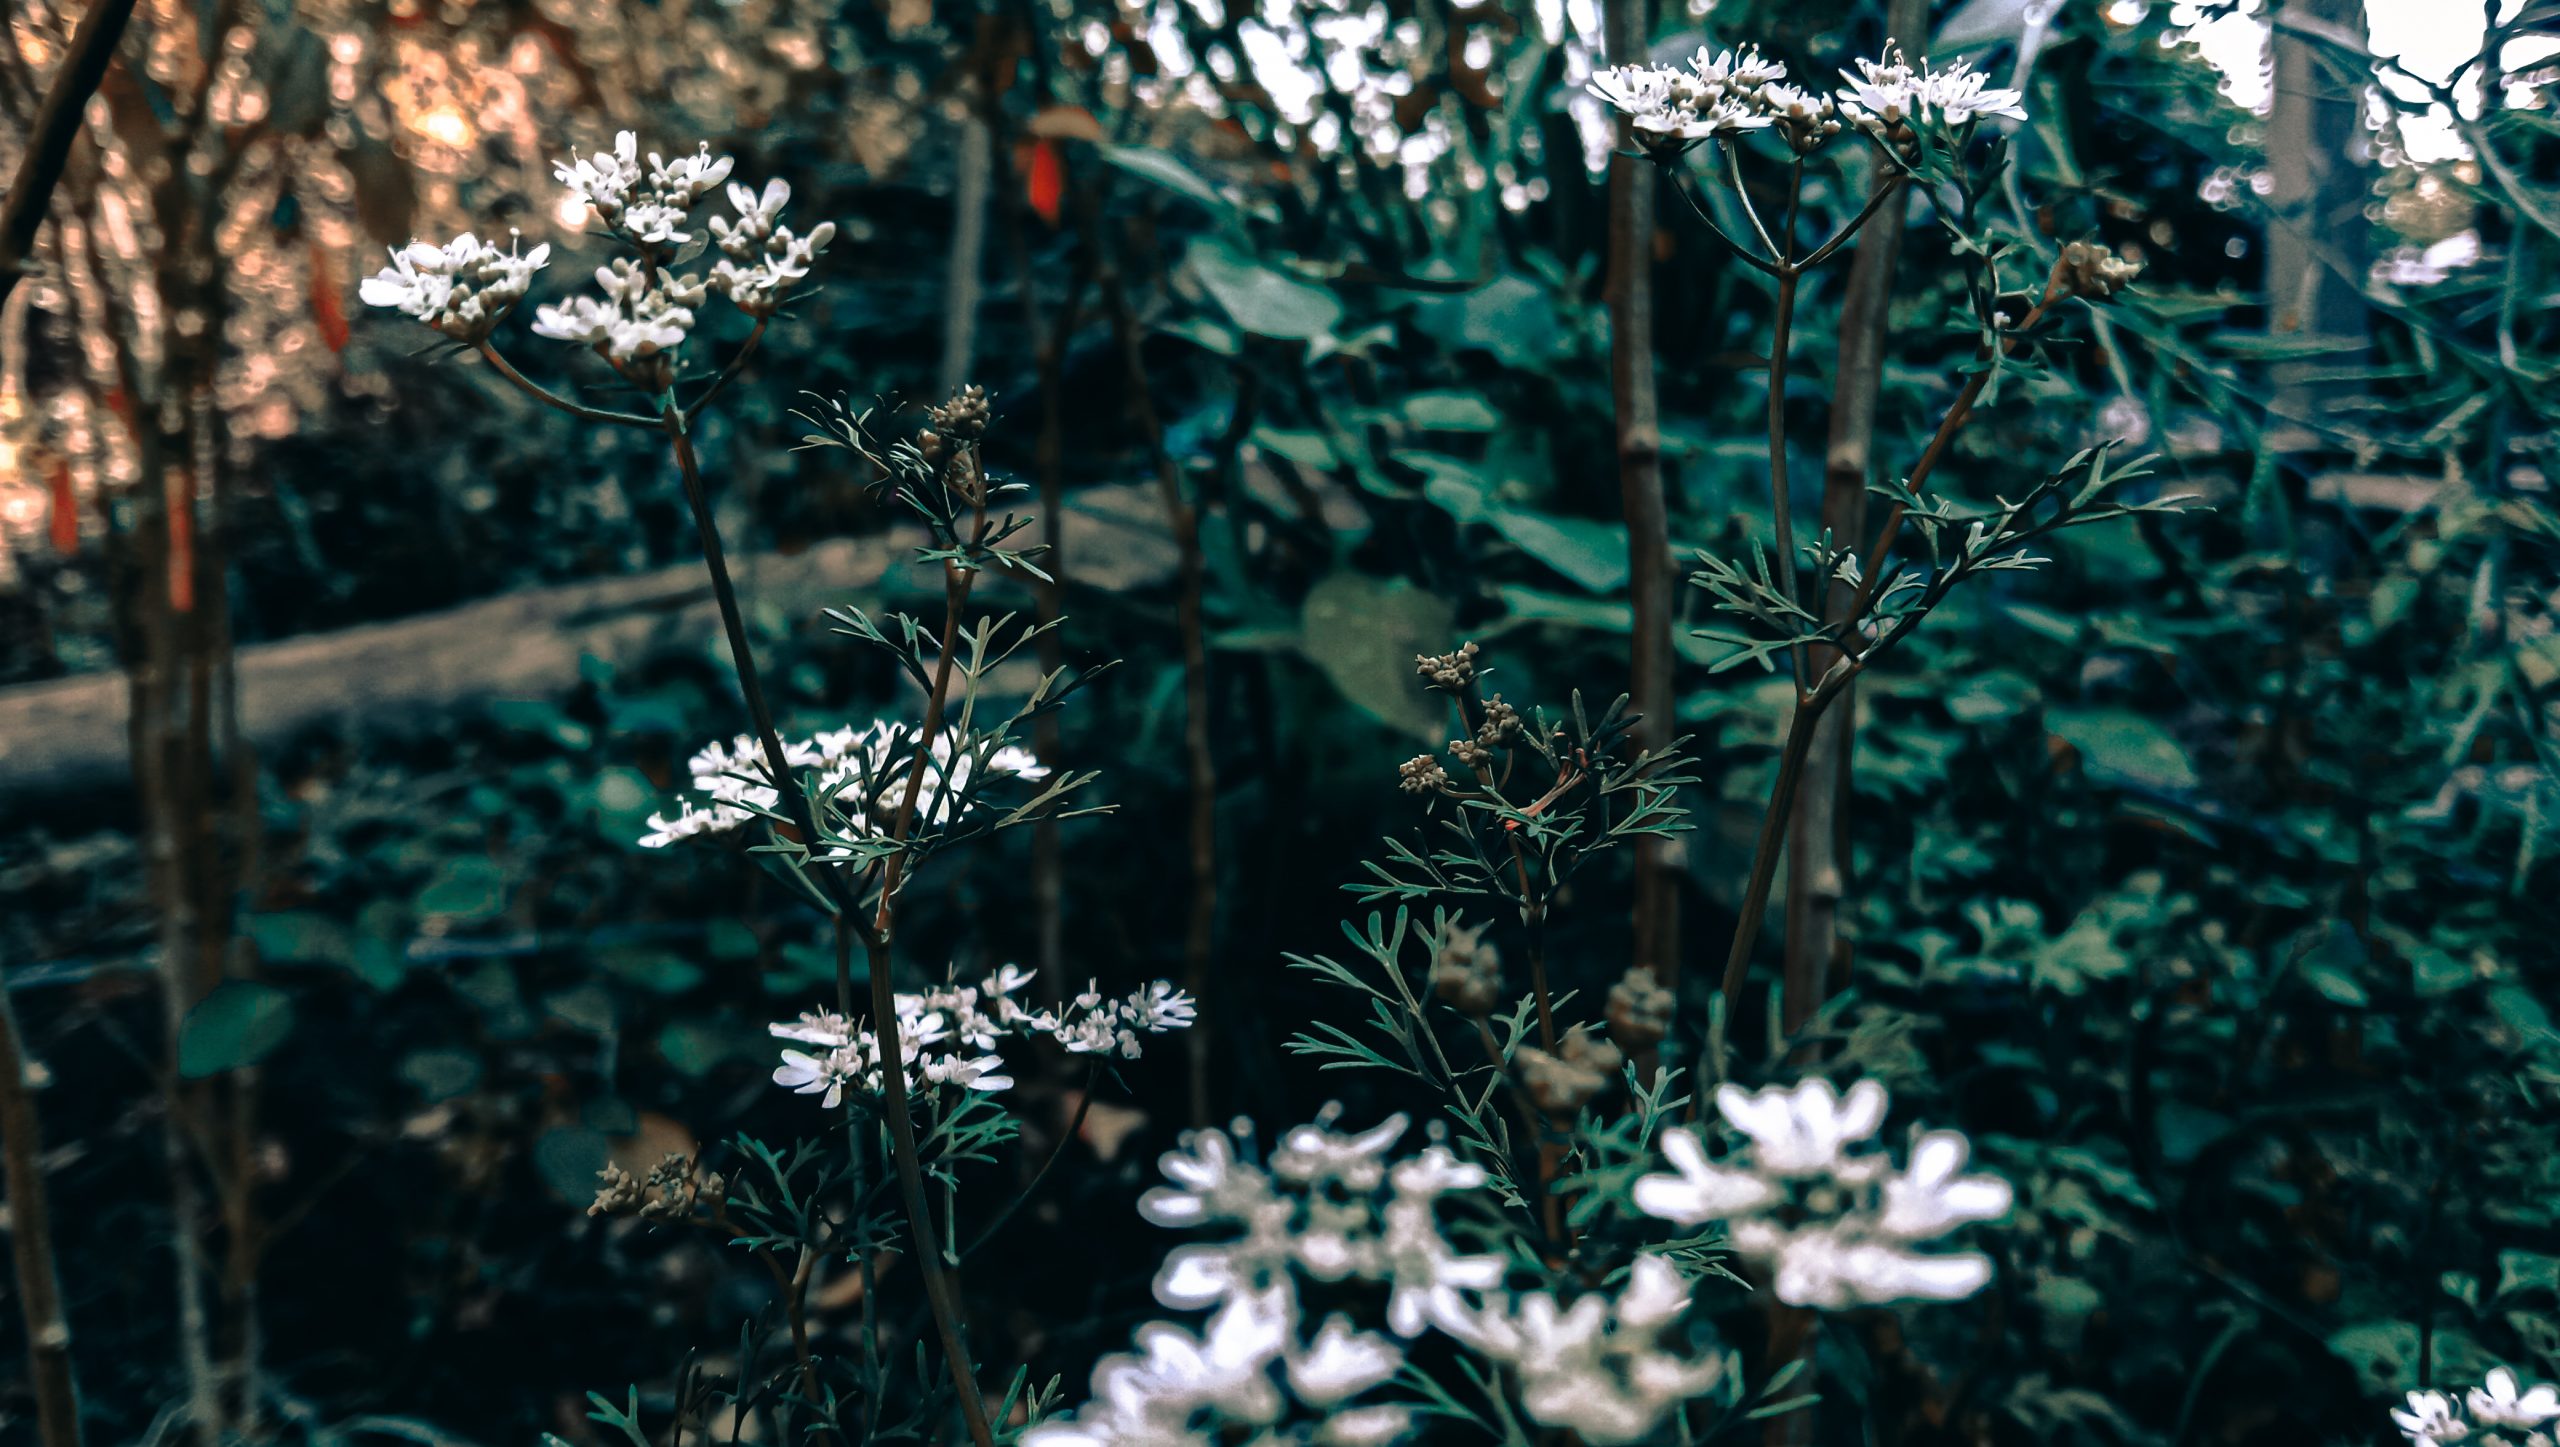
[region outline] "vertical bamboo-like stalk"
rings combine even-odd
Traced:
[[[1042,314],[1024,211],[1030,177],[1017,171],[1005,199],[1006,235],[1021,300],[1026,342],[1033,351],[1039,395],[1039,415],[1034,454],[1045,580],[1034,580],[1036,616],[1043,629],[1036,646],[1042,675],[1055,673],[1064,663],[1062,638],[1055,626],[1062,618],[1069,563],[1063,553],[1064,463],[1064,376],[1066,351],[1079,324],[1089,268],[1080,263],[1054,321]],[[1059,822],[1045,817],[1034,825],[1032,872],[1037,966],[1042,988],[1056,998],[1065,995],[1063,855]],[[1054,710],[1034,720],[1033,747],[1038,760],[1053,771],[1064,767],[1059,725]]]
[[[1217,1003],[1209,990],[1209,962],[1217,909],[1216,776],[1210,715],[1211,701],[1205,639],[1205,566],[1200,540],[1198,512],[1186,496],[1145,371],[1140,330],[1117,259],[1103,234],[1104,223],[1088,195],[1083,218],[1086,242],[1094,248],[1099,291],[1110,318],[1127,383],[1126,399],[1152,463],[1178,553],[1177,619],[1185,687],[1184,749],[1189,800],[1187,838],[1189,894],[1184,937],[1184,987],[1199,1004],[1200,1022],[1186,1033],[1189,1063],[1189,1114],[1195,1124],[1208,1124],[1209,1096],[1208,1066]]]
[[[1640,716],[1633,737],[1642,750],[1666,747],[1674,733],[1671,630],[1672,570],[1660,461],[1661,447],[1652,336],[1655,168],[1627,153],[1626,121],[1621,117],[1621,153],[1611,158],[1609,179],[1607,300],[1611,319],[1611,368],[1616,456],[1623,513],[1628,531],[1632,622],[1630,641],[1630,708]],[[1679,918],[1682,852],[1678,839],[1647,835],[1635,842],[1632,964],[1651,967],[1666,984],[1676,980],[1680,963]],[[1608,0],[1605,21],[1608,58],[1614,64],[1641,64],[1646,58],[1650,27],[1649,0]]]
[[[25,1049],[13,1009],[0,984],[0,1181],[4,1181],[15,1276],[36,1398],[38,1439],[43,1447],[81,1447],[83,1437],[76,1381],[70,1351],[72,1339],[62,1301],[47,1198],[41,1167],[41,1132],[36,1102],[37,1068]]]
[[[946,284],[943,344],[937,396],[948,396],[966,383],[973,370],[988,210],[992,185],[992,128],[983,116],[974,110],[961,124],[955,179],[953,229]]]
[[[1839,701],[1816,720],[1789,833],[1790,856],[1781,1021],[1789,1032],[1801,1026],[1831,993],[1847,967],[1838,927],[1850,862],[1846,802],[1851,795],[1856,703],[1853,682]],[[1850,540],[1865,536],[1867,494],[1893,280],[1908,216],[1908,192],[1898,192],[1871,216],[1856,242],[1841,301],[1834,389],[1825,458],[1822,524],[1833,536]],[[1925,44],[1928,0],[1893,0],[1888,13],[1888,35]],[[1835,579],[1827,581],[1822,607],[1826,622],[1839,623],[1859,606],[1858,589]],[[1819,644],[1810,650],[1807,672],[1820,678],[1840,655]]]

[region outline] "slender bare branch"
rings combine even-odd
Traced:
[[[135,0],[95,0],[75,29],[68,52],[47,91],[5,198],[0,198],[0,302],[4,302],[21,279],[54,192],[60,182],[89,101],[101,83],[135,6]]]

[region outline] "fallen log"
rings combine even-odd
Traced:
[[[582,656],[622,665],[716,637],[719,628],[707,579],[697,563],[619,577],[519,591],[435,613],[245,646],[237,661],[242,730],[254,744],[268,747],[323,728],[370,734],[417,732],[492,700],[554,698],[575,686]],[[0,800],[123,789],[129,776],[127,682],[121,672],[106,671],[0,690]],[[737,562],[740,589],[751,606],[771,606],[815,626],[822,609],[880,585],[892,563],[906,563],[916,537],[903,533],[828,541],[796,553],[754,554]],[[1137,505],[1144,489],[1087,488],[1065,512],[1062,545],[1081,583],[1116,589],[1144,588],[1170,574],[1174,560],[1159,517]]]

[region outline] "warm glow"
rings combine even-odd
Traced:
[[[456,107],[445,105],[423,112],[410,122],[412,129],[426,138],[449,148],[458,150],[467,147],[474,141],[476,134],[468,118]]]

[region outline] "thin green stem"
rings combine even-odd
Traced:
[[[504,378],[536,400],[582,420],[616,425],[656,428],[662,425],[660,420],[640,414],[592,407],[559,395],[524,376],[487,340],[477,343],[477,350]]]
[[[960,1303],[944,1261],[922,1175],[921,1162],[905,1081],[905,1061],[895,998],[890,943],[894,932],[896,899],[905,873],[906,853],[902,848],[887,857],[876,915],[865,937],[876,1036],[880,1046],[884,1116],[890,1130],[893,1162],[908,1220],[911,1243],[962,1415],[975,1447],[993,1447],[992,1427],[965,1343]],[[891,844],[904,844],[914,823],[925,770],[946,719],[958,625],[976,576],[975,570],[945,563],[946,615],[922,724],[900,804],[891,824]],[[984,482],[973,475],[972,546],[984,535]]]
[[[1076,1110],[1055,1147],[1021,1192],[981,1229],[968,1245],[956,1253],[963,1262],[992,1240],[1020,1209],[1036,1196],[1040,1186],[1080,1133],[1094,1098],[1094,1087],[1098,1081],[1101,1066],[1097,1063],[1089,1066]]]
[[[743,615],[684,413],[669,399],[660,418],[675,454],[742,694],[775,788],[805,848],[815,850],[819,836],[810,802],[798,784],[779,736],[743,622]],[[851,901],[842,901],[838,909],[850,909]]]
[[[1794,536],[1785,413],[1787,368],[1793,317],[1801,272],[1791,261],[1779,267],[1773,331],[1768,366],[1767,443],[1777,580],[1781,595],[1791,607],[1796,604],[1798,561]],[[1799,698],[1810,685],[1801,641],[1790,645],[1790,659]]]
[[[1738,1004],[1768,904],[1792,806],[1820,716],[1858,671],[1858,660],[1843,658],[1793,710],[1775,781],[1755,842],[1753,863],[1720,985],[1728,1019]]]

